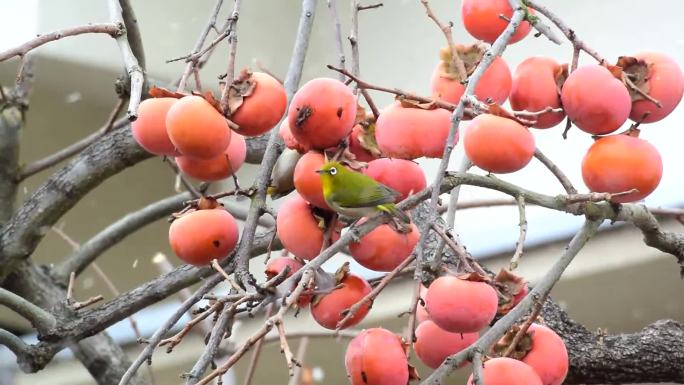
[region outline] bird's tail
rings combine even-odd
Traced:
[[[405,224],[411,224],[411,219],[406,213],[399,209],[392,202],[387,204],[379,205],[378,208],[383,211],[395,217]]]

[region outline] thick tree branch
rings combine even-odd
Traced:
[[[22,259],[29,257],[46,233],[45,229],[51,227],[86,194],[96,187],[107,178],[151,156],[135,143],[127,125],[120,129],[114,130],[89,147],[80,155],[50,177],[22,206],[0,232],[0,282],[11,272],[13,264]]]
[[[124,99],[119,99],[104,126],[97,131],[78,141],[54,153],[27,165],[22,167],[18,176],[16,177],[17,181],[21,181],[37,173],[55,165],[79,153],[114,128],[119,128],[127,122],[126,118],[115,121],[117,117],[123,108],[124,104]]]
[[[684,328],[681,323],[671,320],[661,320],[647,326],[639,332],[629,334],[609,335],[590,331],[580,324],[574,321],[553,301],[546,300],[542,309],[542,316],[546,324],[562,337],[568,350],[570,362],[569,374],[564,383],[569,384],[610,384],[667,382],[676,383],[684,383]]]
[[[78,312],[78,319],[60,326],[47,335],[41,336],[43,340],[53,342],[69,338],[83,338],[101,331],[138,311],[162,300],[186,287],[190,286],[215,273],[211,267],[196,267],[188,265],[183,265],[169,272],[111,300],[94,309],[84,309]],[[273,236],[273,230],[256,235],[250,255],[254,257],[266,252]],[[230,275],[234,270],[234,253],[224,260],[224,268]],[[276,248],[280,247],[279,242],[275,241],[272,247]]]
[[[441,385],[446,377],[459,367],[461,363],[470,358],[476,353],[483,353],[493,344],[519,319],[526,314],[535,302],[548,294],[568,266],[590,238],[595,234],[602,221],[587,220],[579,232],[575,236],[551,268],[524,299],[507,314],[499,320],[473,344],[466,349],[449,357],[428,377],[420,384],[425,385]]]
[[[91,374],[98,385],[116,385],[116,381],[130,364],[121,348],[113,342],[105,332],[86,339],[61,341],[57,343],[41,343],[30,346],[30,354],[17,360],[19,365],[25,372],[33,372],[43,369],[53,358],[56,353],[66,347],[70,348],[75,352],[78,359],[82,361]],[[5,285],[7,289],[20,295],[35,304],[50,310],[62,322],[66,323],[76,319],[73,309],[66,305],[66,295],[65,288],[55,284],[42,268],[38,267],[30,261],[22,261]],[[137,376],[132,384],[140,385],[147,383]]]

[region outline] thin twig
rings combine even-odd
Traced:
[[[92,304],[100,301],[105,298],[101,295],[94,296],[83,302],[76,301],[73,295],[73,291],[75,283],[75,273],[72,272],[70,275],[68,284],[67,289],[66,300],[67,304],[75,310],[77,310],[81,308],[86,307]]]
[[[577,190],[569,179],[558,166],[541,152],[538,147],[535,151],[534,155],[545,167],[551,171],[561,184],[565,190],[567,194],[577,194]]]
[[[586,220],[582,228],[573,238],[555,263],[539,281],[528,295],[508,313],[500,319],[473,344],[460,352],[449,357],[423,381],[420,385],[437,385],[442,384],[443,379],[459,367],[462,362],[471,357],[475,352],[484,351],[501,338],[503,334],[535,304],[539,298],[548,294],[568,266],[587,242],[597,231],[601,221]]]
[[[196,303],[207,293],[223,279],[218,274],[209,279],[196,291],[194,295],[183,302],[183,303],[173,314],[154,334],[148,341],[145,348],[126,371],[117,385],[127,385],[142,364],[147,361],[151,363],[151,358],[154,351],[164,336],[188,310]]]
[[[538,3],[537,0],[525,0],[525,3],[530,7],[536,10],[547,18],[559,28],[559,29],[573,45],[575,49],[579,49],[587,53],[601,64],[607,63],[606,59],[604,58],[584,42],[578,38],[574,30],[573,30],[563,22],[561,18],[544,6]]]
[[[35,38],[15,47],[9,49],[0,53],[0,62],[4,61],[15,56],[25,56],[29,51],[47,43],[61,39],[65,37],[75,36],[83,34],[98,33],[107,34],[115,38],[125,32],[124,25],[114,22],[102,23],[91,24],[63,29],[57,31],[39,35]]]
[[[191,320],[177,333],[171,337],[164,339],[160,341],[159,346],[163,346],[168,345],[167,349],[167,353],[171,353],[176,346],[181,343],[183,339],[193,328],[196,325],[207,318],[208,316],[213,314],[223,308],[224,304],[220,302],[215,302],[209,309],[204,311]]]
[[[169,165],[169,167],[175,172],[176,176],[185,189],[195,198],[201,197],[202,195],[192,183],[188,181],[184,174],[179,168],[175,162],[168,157],[163,157],[163,162]]]
[[[287,339],[286,332],[284,328],[284,324],[282,318],[275,321],[277,331],[279,336],[280,342],[280,349],[284,356],[285,357],[286,365],[288,369],[288,373],[291,378],[294,374],[294,367],[299,365],[295,360],[294,356],[289,346]]]
[[[235,0],[234,7],[229,20],[231,20],[229,41],[230,45],[229,57],[228,62],[224,88],[223,89],[220,101],[220,105],[222,109],[227,116],[230,114],[228,96],[234,80],[235,78],[235,63],[238,39],[237,36],[237,24],[242,0]]]
[[[228,371],[259,339],[261,339],[269,332],[280,322],[282,322],[283,317],[289,308],[295,304],[313,276],[313,270],[305,268],[302,274],[302,278],[290,295],[286,299],[284,304],[275,315],[270,317],[262,326],[245,341],[227,361],[197,383],[197,385],[206,385],[217,377],[222,375]]]
[[[222,275],[227,282],[231,281],[230,277],[227,273],[221,266],[216,259],[212,259],[211,264],[212,268]]]
[[[341,26],[339,15],[337,9],[337,0],[327,0],[327,5],[330,12],[331,17],[334,29],[334,38],[336,51],[338,59],[337,63],[337,67],[345,69],[346,59],[344,52],[344,49],[342,37]],[[340,81],[345,81],[345,77],[342,73],[338,73],[338,77]]]
[[[662,104],[661,102],[642,90],[642,89],[635,84],[625,72],[622,72],[622,79],[629,89],[635,92],[643,98],[655,104],[658,108],[662,108]]]
[[[565,202],[570,204],[574,203],[589,202],[596,202],[609,201],[613,198],[633,194],[639,191],[636,189],[632,189],[627,191],[614,193],[595,192],[583,194],[576,194],[568,195],[563,198]]]
[[[212,12],[206,25],[200,34],[190,55],[187,56],[189,59],[184,71],[178,83],[177,92],[183,92],[189,76],[197,66],[197,60],[200,58],[195,58],[195,56],[202,48],[210,31],[215,27],[217,18],[223,3],[223,0],[217,0]]]
[[[79,153],[84,149],[110,131],[112,128],[121,126],[126,123],[127,119],[122,119],[116,122],[116,119],[123,109],[126,100],[120,98],[110,114],[104,126],[94,133],[78,141],[51,155],[22,167],[21,171],[16,179],[19,182],[37,173],[55,165]]]
[[[348,309],[343,311],[344,317],[336,324],[336,330],[343,328],[346,324],[360,309],[368,304],[370,307],[374,300],[395,277],[405,268],[414,261],[415,255],[412,253],[402,262],[389,273],[385,275],[379,283],[366,295]]]
[[[468,78],[464,62],[458,54],[453,41],[452,31],[453,23],[446,24],[442,24],[431,9],[428,0],[420,0],[426,11],[428,17],[432,19],[445,36],[447,43],[447,45],[451,52],[451,62],[449,66],[455,69],[460,81],[464,81]]]
[[[256,342],[245,376],[244,385],[250,385],[254,375],[258,362],[261,352],[263,346],[266,339],[263,338]],[[266,320],[271,317],[274,307],[274,303],[272,303],[267,306],[266,311],[264,316]]]
[[[420,292],[422,284],[421,280],[415,280],[413,287],[413,291],[408,311],[409,317],[407,324],[406,334],[404,338],[407,343],[407,358],[410,354],[411,347],[415,341],[415,330],[417,321],[417,317],[416,315],[418,304],[420,300]]]
[[[272,130],[259,170],[254,182],[255,190],[244,226],[238,247],[234,259],[236,266],[234,275],[244,284],[249,284],[251,280],[248,267],[248,261],[259,217],[262,216],[266,201],[267,189],[270,183],[271,172],[280,152],[278,147],[282,141],[277,130]],[[301,80],[303,66],[310,39],[317,1],[313,0],[302,0],[302,8],[292,56],[284,84],[288,101],[290,101]]]
[[[464,268],[471,268],[470,264],[467,258],[468,254],[465,248],[460,241],[451,237],[436,223],[432,223],[431,226],[432,230],[439,235],[443,242],[451,248],[458,257],[461,263]],[[436,260],[440,257],[436,256],[434,257]]]
[[[524,243],[526,236],[527,232],[528,224],[526,217],[525,200],[524,196],[520,195],[516,198],[519,212],[519,236],[517,241],[515,250],[509,266],[510,270],[516,269],[523,254],[524,250]]]
[[[360,57],[358,43],[358,31],[359,25],[358,21],[359,13],[359,4],[358,0],[351,0],[351,30],[348,39],[350,43],[351,47],[351,54],[352,58],[351,67],[351,72],[354,76],[359,77],[360,75]],[[357,85],[358,88],[358,82]]]
[[[501,356],[508,357],[515,350],[517,346],[525,335],[530,326],[534,323],[541,311],[547,296],[548,295],[544,294],[534,304],[531,312],[524,323],[520,327],[513,339],[511,340],[510,344]]]
[[[302,368],[301,364],[304,360],[305,355],[309,344],[309,336],[303,336],[300,341],[295,357],[295,361],[299,363],[295,368],[293,374],[288,383],[288,385],[300,385]]]
[[[213,360],[217,353],[220,344],[226,334],[231,334],[232,324],[234,319],[237,301],[235,304],[227,305],[225,306],[212,330],[209,340],[206,347],[187,376],[186,385],[194,385],[199,380],[209,364]]]

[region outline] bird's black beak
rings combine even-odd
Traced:
[[[320,170],[315,170],[316,173],[320,174],[327,173],[327,170],[319,169]]]

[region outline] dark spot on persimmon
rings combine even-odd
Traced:
[[[213,241],[212,242],[212,243],[216,248],[220,247],[220,242],[219,240],[215,240]]]
[[[363,382],[367,384],[368,382],[367,376],[365,372],[363,371],[361,371],[361,375]]]
[[[295,127],[299,129],[312,114],[313,113],[313,109],[309,106],[304,106],[300,108],[297,108],[297,114],[295,122]]]
[[[336,112],[337,117],[340,118],[341,118],[343,113],[343,109],[342,107],[338,107],[338,108]]]

